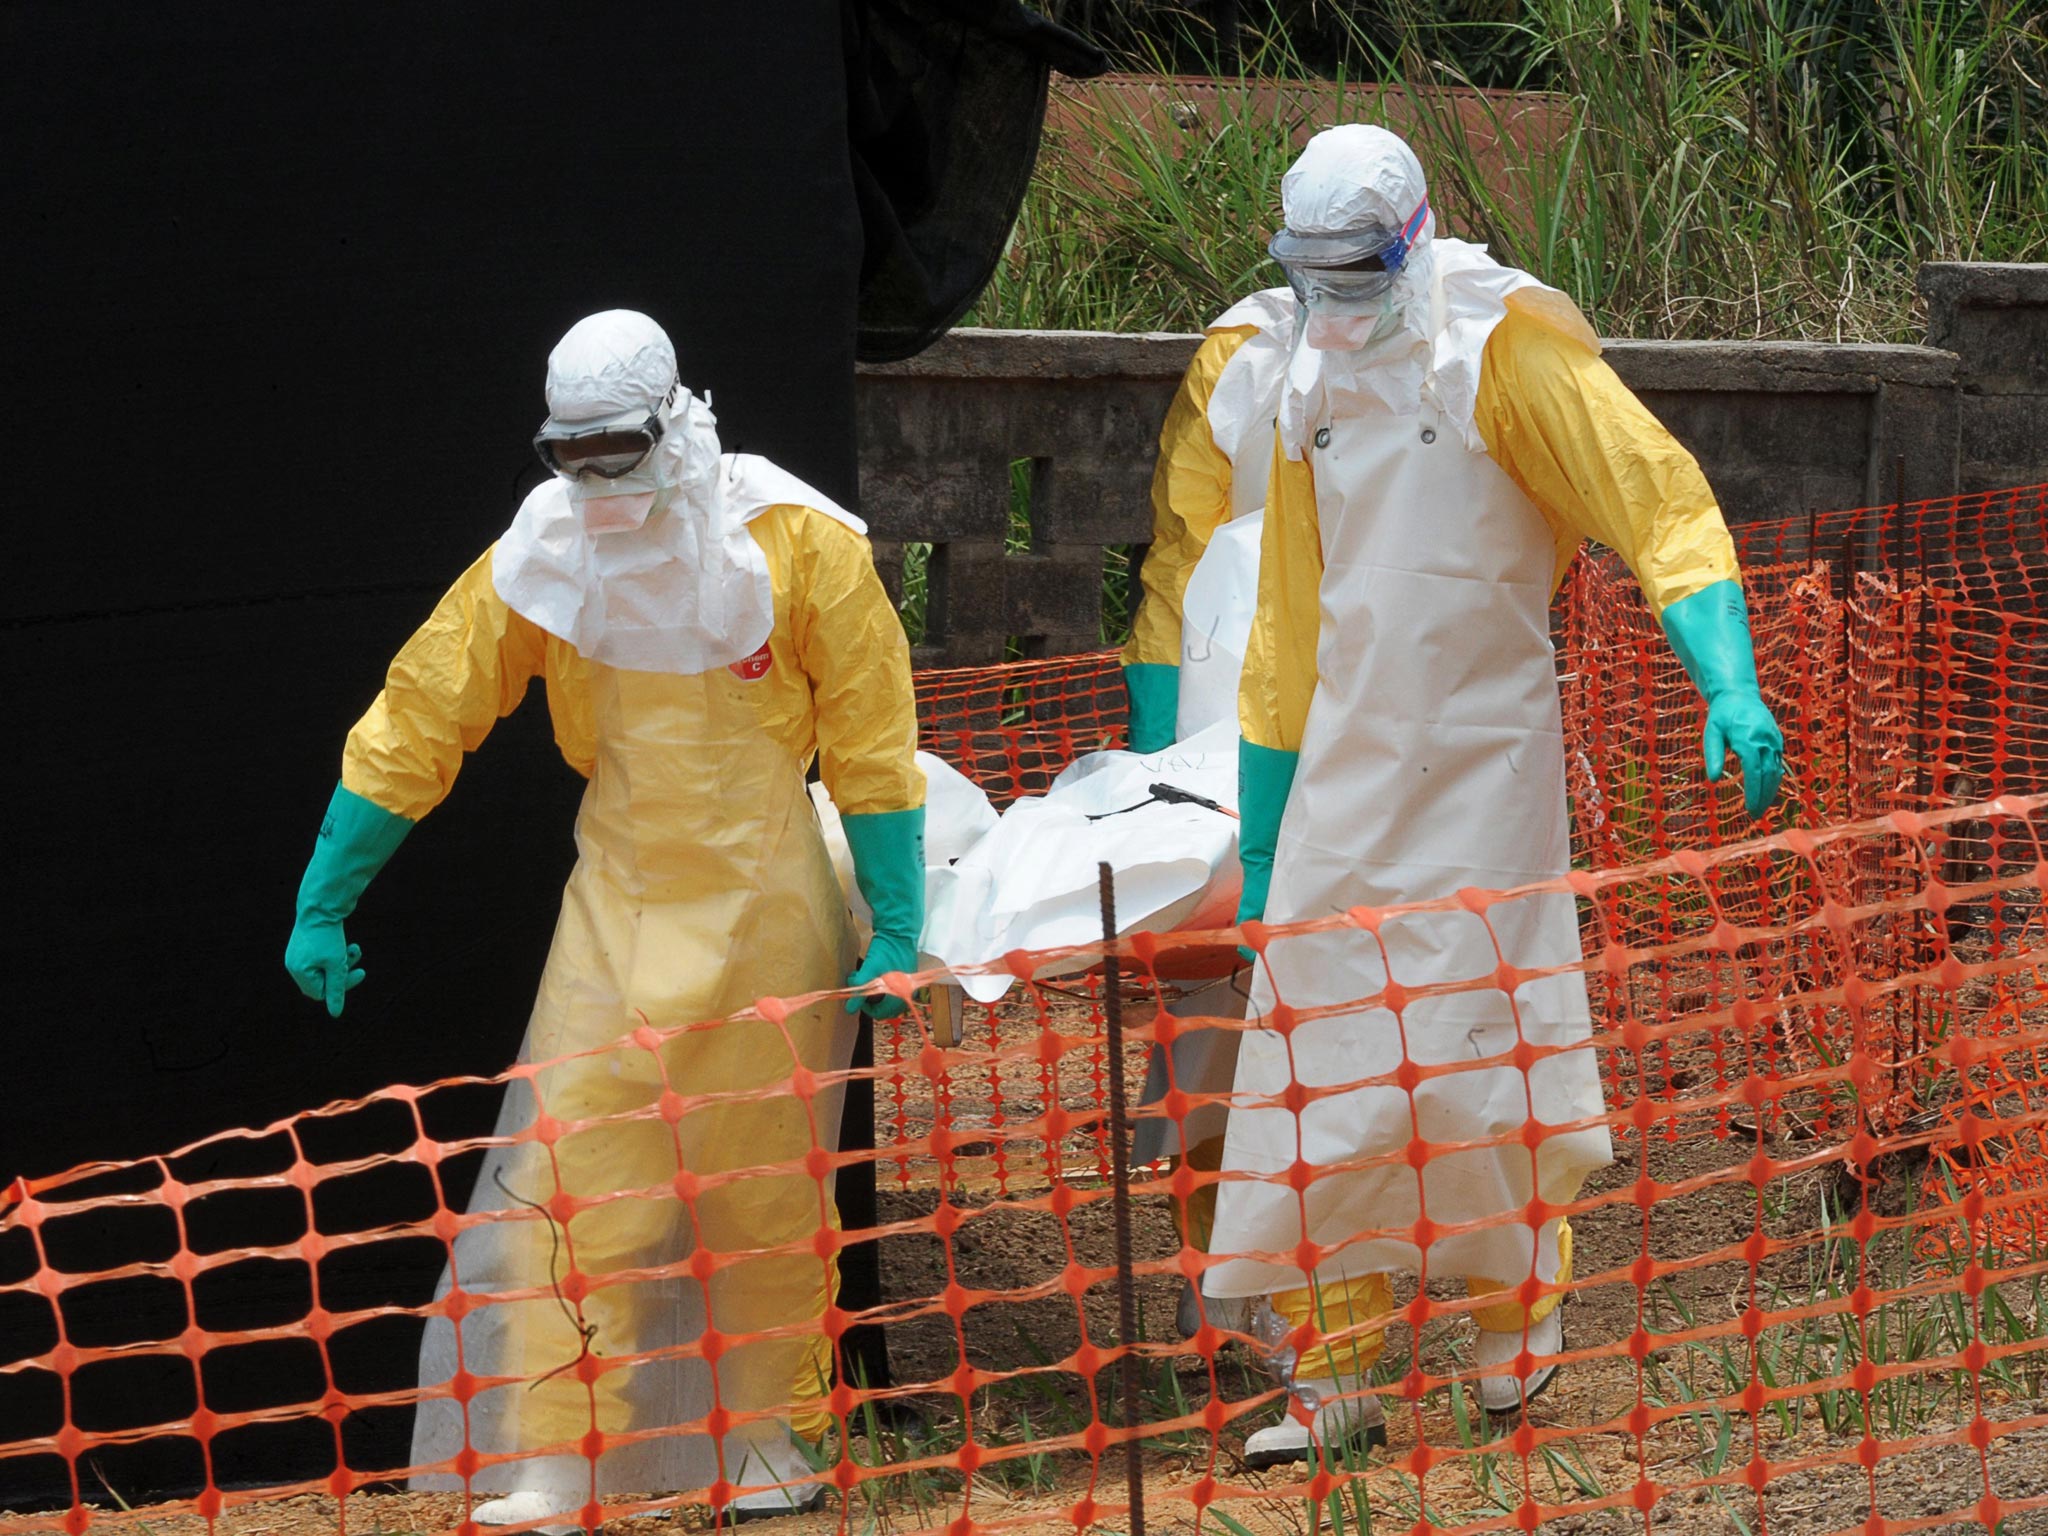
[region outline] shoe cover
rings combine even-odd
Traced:
[[[1474,1364],[1479,1372],[1478,1393],[1481,1405],[1488,1413],[1507,1414],[1521,1410],[1526,1402],[1550,1384],[1558,1369],[1557,1364],[1540,1365],[1545,1356],[1555,1356],[1563,1350],[1563,1332],[1559,1310],[1553,1309],[1546,1317],[1528,1327],[1525,1340],[1528,1351],[1539,1363],[1526,1382],[1513,1374],[1512,1366],[1524,1349],[1525,1335],[1520,1331],[1479,1330],[1474,1350]]]
[[[804,1458],[786,1426],[775,1422],[760,1422],[728,1434],[723,1441],[725,1478],[737,1487],[752,1489],[735,1497],[728,1508],[734,1520],[768,1518],[813,1511],[823,1504],[826,1490],[815,1479],[818,1475]]]
[[[1253,1468],[1308,1461],[1318,1443],[1337,1457],[1386,1444],[1384,1411],[1379,1398],[1364,1391],[1363,1383],[1354,1378],[1303,1380],[1295,1384],[1294,1392],[1304,1406],[1313,1406],[1313,1425],[1303,1423],[1291,1413],[1281,1423],[1253,1433],[1247,1440],[1244,1459]]]
[[[547,1495],[533,1490],[520,1490],[475,1506],[471,1516],[478,1524],[487,1526],[522,1525],[554,1515],[570,1513]],[[535,1528],[540,1536],[568,1536],[583,1529],[580,1523],[542,1525]]]
[[[1242,1333],[1247,1331],[1249,1320],[1249,1298],[1225,1298],[1204,1296],[1194,1281],[1185,1279],[1176,1312],[1176,1327],[1182,1339],[1191,1339],[1200,1331],[1205,1319],[1221,1331]]]

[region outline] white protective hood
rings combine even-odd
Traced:
[[[594,420],[660,404],[668,427],[650,460],[658,489],[653,509],[640,528],[592,534],[566,479],[556,475],[530,493],[495,548],[494,587],[510,607],[587,658],[624,669],[692,675],[746,659],[766,643],[774,622],[774,595],[766,558],[745,525],[772,505],[809,506],[865,534],[864,523],[800,480],[755,455],[721,455],[710,402],[676,386],[674,353],[657,323],[632,311],[609,311],[578,323],[550,356],[547,397],[554,420]]]
[[[1483,349],[1510,302],[1597,353],[1599,342],[1570,297],[1490,258],[1484,247],[1437,236],[1434,211],[1426,215],[1392,288],[1394,331],[1354,353],[1309,349],[1298,330],[1280,406],[1279,431],[1288,457],[1302,459],[1314,422],[1373,402],[1396,415],[1417,415],[1424,399],[1457,427],[1470,451],[1485,451],[1474,420]],[[1428,188],[1420,163],[1401,137],[1373,125],[1349,124],[1318,132],[1282,180],[1285,225],[1298,234],[1339,234],[1372,222],[1399,228],[1427,201]]]
[[[1235,473],[1247,451],[1270,459],[1273,412],[1292,350],[1298,319],[1298,305],[1291,288],[1283,286],[1250,294],[1212,321],[1207,328],[1208,333],[1251,326],[1258,329],[1239,346],[1217,380],[1206,412],[1214,442],[1230,457]],[[1243,509],[1233,505],[1232,516],[1242,515]]]

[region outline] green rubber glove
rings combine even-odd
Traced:
[[[1123,667],[1128,699],[1128,745],[1130,751],[1147,754],[1164,750],[1177,739],[1178,665],[1156,663],[1131,663]]]
[[[859,966],[846,978],[849,987],[860,987],[891,971],[915,972],[925,908],[924,808],[842,816],[842,824],[853,858],[857,884],[873,915],[873,939]],[[852,1013],[864,1009],[878,1020],[897,1017],[906,1010],[903,998],[886,995],[848,999],[845,1011]]]
[[[1720,781],[1728,752],[1735,753],[1742,770],[1746,811],[1753,818],[1761,816],[1777,798],[1783,771],[1783,737],[1760,693],[1744,596],[1736,580],[1722,580],[1669,606],[1661,618],[1667,638],[1708,705],[1703,744],[1706,780]]]
[[[1262,747],[1241,738],[1239,753],[1239,854],[1243,872],[1242,892],[1237,917],[1238,924],[1264,919],[1280,824],[1298,765],[1299,752]]]
[[[285,965],[305,996],[324,1003],[331,1017],[341,1017],[346,992],[363,981],[360,947],[346,942],[342,923],[352,914],[363,891],[415,825],[337,784],[298,892],[296,920],[285,954]]]

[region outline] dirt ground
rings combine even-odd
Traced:
[[[1646,1517],[1633,1507],[1584,1508],[1544,1520],[1538,1528],[1565,1536],[1689,1536],[1765,1530],[1784,1536],[1849,1536],[1864,1529],[1872,1507],[1870,1474],[1855,1465],[1834,1465],[1773,1477],[1760,1499],[1744,1487],[1683,1487],[1657,1500]],[[761,1530],[783,1536],[823,1536],[843,1530],[913,1536],[920,1531],[959,1531],[963,1517],[981,1528],[1030,1533],[1074,1532],[1083,1499],[1122,1504],[1124,1488],[1122,1461],[1110,1456],[1095,1479],[1085,1456],[1065,1458],[1045,1481],[1024,1492],[988,1476],[924,1496],[878,1516],[859,1500],[843,1515],[836,1497],[822,1514],[762,1522]],[[1333,1536],[1343,1531],[1326,1513],[1317,1522],[1306,1500],[1278,1472],[1252,1472],[1220,1445],[1212,1474],[1223,1485],[1199,1526],[1190,1500],[1209,1471],[1206,1456],[1148,1454],[1146,1462],[1147,1531],[1195,1536],[1227,1531],[1217,1511],[1254,1536],[1316,1536],[1326,1522]],[[222,1536],[324,1536],[342,1530],[398,1536],[453,1530],[463,1519],[462,1499],[456,1495],[365,1492],[349,1498],[345,1521],[333,1497],[305,1495],[229,1509],[212,1528]],[[1976,1450],[1953,1444],[1920,1448],[1878,1464],[1877,1509],[1886,1519],[1908,1523],[1955,1515],[1911,1528],[1944,1536],[1982,1536],[1987,1527],[1968,1513],[1985,1494],[1985,1473]],[[1602,1498],[1625,1502],[1639,1470],[1659,1483],[1687,1481],[1698,1471],[1684,1458],[1637,1463],[1627,1436],[1585,1436],[1578,1440],[1583,1465],[1607,1490]],[[2048,1427],[2034,1427],[1991,1442],[1992,1485],[2007,1502],[2048,1499]],[[1481,1502],[1465,1468],[1446,1465],[1427,1478],[1429,1510],[1442,1529],[1512,1528],[1512,1516]],[[1384,1469],[1365,1478],[1373,1529],[1405,1533],[1415,1528],[1413,1484]],[[144,1510],[100,1515],[93,1528],[152,1536],[200,1536],[209,1528],[194,1515]],[[627,1536],[710,1530],[713,1522],[702,1508],[607,1520],[605,1530]],[[1543,1474],[1507,1457],[1501,1475],[1509,1489],[1527,1486],[1544,1503],[1564,1502]],[[2048,1508],[2005,1513],[2002,1536],[2041,1536],[2048,1531]],[[6,1532],[61,1529],[53,1516],[0,1521]],[[1120,1510],[1094,1523],[1102,1531],[1122,1533],[1131,1528]],[[1780,1449],[1781,1457],[1841,1450],[1817,1443]],[[1344,1500],[1344,1522],[1355,1525],[1354,1504]],[[1926,1432],[1937,1435],[1952,1426],[1929,1424]]]
[[[1757,1122],[1702,1112],[1616,1146],[1616,1160],[1585,1192],[1624,1191],[1645,1174],[1670,1191],[1646,1210],[1628,1198],[1574,1216],[1579,1287],[1566,1310],[1568,1348],[1617,1350],[1570,1365],[1527,1420],[1552,1450],[1523,1456],[1505,1441],[1486,1446],[1440,1388],[1417,1403],[1389,1395],[1390,1440],[1344,1503],[1342,1523],[1356,1525],[1367,1501],[1372,1529],[1513,1528],[1522,1489],[1557,1512],[1541,1528],[1576,1535],[1753,1531],[1810,1536],[1861,1529],[1873,1511],[1895,1522],[1964,1513],[1914,1530],[1983,1531],[1970,1512],[1989,1490],[2005,1501],[2048,1500],[2048,1425],[2031,1422],[2040,1404],[1984,1387],[1982,1411],[1994,1427],[1987,1457],[1959,1440],[1969,1418],[1954,1390],[1896,1429],[1880,1422],[1874,1471],[1855,1463],[1861,1436],[1825,1428],[1810,1406],[1793,1422],[1771,1412],[1665,1418],[1638,1438],[1626,1421],[1643,1404],[1739,1391],[1749,1359],[1739,1334],[1690,1347],[1659,1341],[1640,1366],[1622,1346],[1639,1324],[1654,1333],[1731,1323],[1749,1307],[1842,1296],[1861,1278],[1884,1291],[1888,1276],[1839,1272],[1854,1250],[1835,1235],[1859,1196],[1834,1163],[1778,1174],[1759,1189],[1745,1173],[1753,1158],[1801,1159],[1822,1148],[1811,1110]],[[844,1529],[887,1536],[973,1525],[1020,1531],[1074,1530],[1080,1500],[1124,1503],[1121,1452],[1096,1464],[1068,1438],[1091,1423],[1090,1384],[1073,1370],[1073,1351],[1117,1339],[1115,1287],[1080,1270],[1114,1263],[1112,1208],[1091,1127],[1105,1100],[1090,1001],[1053,995],[1046,1015],[1023,1003],[970,1019],[969,1053],[933,1082],[913,1040],[880,1106],[882,1140],[906,1152],[882,1167],[885,1301],[896,1382],[929,1424],[929,1440],[855,1435],[854,1459],[866,1465],[946,1453],[961,1444],[962,1404],[951,1383],[963,1363],[979,1372],[972,1410],[984,1463],[970,1479],[955,1470],[863,1483],[849,1509],[773,1523],[789,1536]],[[1239,1459],[1245,1433],[1278,1418],[1272,1401],[1210,1436],[1198,1425],[1162,1432],[1144,1456],[1150,1530],[1208,1536],[1315,1536],[1320,1524],[1291,1473],[1249,1471]],[[1278,1396],[1246,1345],[1226,1344],[1211,1364],[1173,1342],[1179,1241],[1167,1200],[1141,1192],[1132,1213],[1141,1337],[1148,1341],[1145,1419],[1158,1425],[1201,1410],[1213,1394],[1233,1404]],[[347,1530],[392,1533],[449,1530],[463,1518],[459,1496],[364,1492],[348,1500]],[[215,1527],[229,1536],[312,1536],[342,1527],[332,1498],[306,1495],[231,1508]],[[1429,1323],[1419,1343],[1405,1322],[1393,1325],[1376,1382],[1397,1383],[1413,1362],[1439,1377],[1460,1368],[1470,1326],[1456,1315]],[[197,1536],[206,1526],[194,1515],[145,1510],[94,1522],[156,1536]],[[1872,1209],[1894,1215],[1910,1205],[1920,1169],[1899,1163],[1870,1194]],[[709,1514],[695,1507],[609,1521],[619,1533],[709,1527]],[[1629,1271],[1644,1253],[1695,1261],[1641,1291]],[[2003,1536],[2048,1536],[2048,1507],[2006,1513]],[[1743,1481],[1753,1447],[1775,1468],[1824,1460],[1772,1475],[1760,1495]],[[1681,1090],[1715,1066],[1704,1050],[1670,1064]],[[1712,1352],[1730,1341],[1739,1356],[1734,1388],[1714,1377]],[[1739,1248],[1759,1233],[1783,1246],[1752,1267]],[[934,1150],[929,1133],[941,1103],[957,1138]],[[1041,1130],[1055,1107],[1072,1120],[1050,1148]],[[959,1214],[950,1241],[933,1230],[942,1199]],[[0,1522],[0,1531],[57,1528],[57,1516]],[[1071,1200],[1054,1200],[1048,1169],[1063,1167]],[[1646,1512],[1631,1502],[1644,1481],[1662,1492]],[[1414,1453],[1425,1444],[1435,1456],[1416,1487]],[[1134,1095],[1145,1065],[1134,1051],[1128,1067]],[[1093,1523],[1127,1531],[1121,1511]],[[942,1298],[964,1300],[956,1325]],[[1957,1376],[1929,1367],[1936,1389]],[[1197,1522],[1198,1491],[1212,1508]]]

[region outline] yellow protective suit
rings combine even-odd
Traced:
[[[1512,296],[1482,355],[1475,421],[1489,455],[1547,520],[1556,540],[1553,592],[1585,538],[1615,548],[1636,574],[1655,612],[1738,571],[1733,547],[1716,501],[1695,460],[1635,398],[1598,356],[1520,309]],[[1317,680],[1324,553],[1311,460],[1289,460],[1276,441],[1262,545],[1259,603],[1240,694],[1240,726],[1246,739],[1260,746],[1298,752]],[[1298,1378],[1360,1375],[1376,1361],[1393,1301],[1387,1276],[1371,1273],[1274,1294],[1272,1306],[1293,1327],[1314,1319],[1320,1332],[1353,1335],[1313,1353],[1294,1369]],[[1525,1308],[1509,1300],[1475,1311],[1479,1327],[1508,1332],[1524,1327]],[[1560,1287],[1571,1279],[1571,1237],[1568,1223],[1559,1223]],[[1473,1276],[1467,1283],[1474,1296],[1510,1289],[1505,1283]],[[1551,1293],[1525,1312],[1531,1323],[1549,1314],[1561,1298]]]
[[[1214,534],[1232,515],[1231,458],[1216,442],[1209,418],[1210,401],[1226,366],[1258,327],[1245,325],[1208,331],[1179,385],[1162,428],[1151,490],[1153,537],[1140,568],[1141,599],[1122,658],[1124,664],[1181,664],[1183,604],[1188,581]]]
[[[397,815],[419,819],[448,793],[463,759],[541,676],[563,756],[590,780],[575,827],[578,851],[522,1055],[537,1062],[602,1046],[646,1021],[664,1027],[720,1018],[757,1000],[840,986],[855,955],[849,916],[803,782],[814,753],[835,803],[846,813],[899,811],[923,804],[906,641],[859,533],[813,509],[777,505],[748,524],[773,577],[774,628],[759,655],[695,675],[626,671],[595,663],[510,609],[494,590],[489,552],[464,574],[392,664],[385,689],[348,738],[343,785]],[[837,1279],[813,1244],[833,1216],[832,1189],[800,1166],[813,1149],[836,1150],[837,1093],[692,1104],[673,1128],[659,1116],[620,1122],[670,1089],[686,1098],[772,1088],[794,1071],[844,1068],[855,1022],[835,1001],[794,1011],[785,1022],[730,1022],[676,1036],[655,1055],[631,1045],[542,1070],[533,1091],[550,1117],[584,1124],[549,1149],[533,1141],[491,1153],[471,1210],[511,1212],[563,1192],[583,1200],[642,1191],[581,1209],[557,1233],[547,1220],[491,1221],[461,1235],[445,1282],[474,1296],[538,1288],[538,1298],[476,1307],[457,1325],[436,1317],[422,1346],[422,1384],[430,1390],[456,1370],[524,1378],[463,1404],[444,1398],[420,1405],[414,1465],[444,1463],[467,1446],[489,1454],[557,1454],[483,1469],[472,1487],[589,1497],[591,1477],[582,1437],[685,1424],[716,1405],[756,1420],[758,1433],[821,1434],[832,1363],[819,1323]],[[609,1450],[598,1467],[598,1492],[702,1487],[720,1474],[713,1444],[679,1433]],[[719,1261],[708,1279],[608,1280],[621,1272],[683,1262],[696,1249]],[[679,1354],[578,1379],[584,1335],[600,1360],[656,1349]],[[514,1085],[499,1130],[507,1135],[532,1122],[533,1099]],[[571,1267],[593,1284],[576,1309],[551,1294]],[[679,1171],[702,1177],[766,1169],[677,1198]],[[707,1368],[694,1347],[707,1326],[731,1342]],[[415,1479],[417,1486],[460,1487],[445,1474]]]

